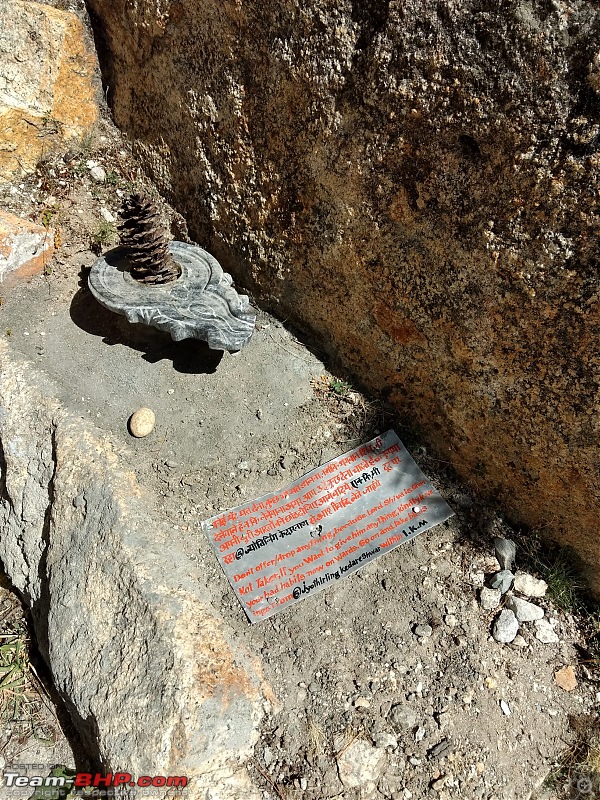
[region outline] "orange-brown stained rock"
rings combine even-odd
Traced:
[[[577,686],[577,682],[573,666],[566,666],[556,672],[554,676],[556,682],[559,687],[568,692],[573,691]]]
[[[3,5],[0,38],[0,180],[8,180],[33,171],[40,158],[62,147],[70,140],[80,138],[99,119],[94,81],[97,64],[94,54],[88,48],[82,23],[74,14],[40,4],[14,0]]]
[[[378,303],[373,309],[373,314],[380,328],[387,333],[398,343],[403,345],[412,344],[418,344],[425,345],[427,340],[412,321],[383,303]]]
[[[29,277],[42,272],[51,259],[54,251],[54,231],[41,226],[7,212],[0,211],[0,282],[7,278],[11,280],[21,277]]]

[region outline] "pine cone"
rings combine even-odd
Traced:
[[[123,220],[119,227],[121,244],[131,265],[130,274],[138,281],[150,284],[162,284],[176,279],[182,271],[167,252],[169,242],[166,230],[162,227],[158,210],[153,201],[147,196],[136,194],[124,200],[121,213]]]

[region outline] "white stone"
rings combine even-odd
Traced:
[[[540,642],[549,644],[558,642],[559,638],[548,621],[544,619],[534,621],[536,622],[534,623],[536,630],[535,636]]]
[[[357,739],[337,756],[337,763],[339,776],[343,785],[348,788],[357,788],[371,782],[377,782],[383,773],[386,761],[386,755],[384,750],[374,746],[362,739]]]
[[[414,632],[416,636],[425,638],[431,636],[433,631],[432,632],[432,627],[428,624],[420,624],[415,627]]]
[[[508,593],[506,597],[505,607],[512,610],[519,622],[529,622],[541,619],[544,615],[544,611],[541,607]]]
[[[110,223],[114,223],[116,220],[115,216],[107,209],[105,208],[101,208],[100,210],[100,214],[106,222]]]
[[[142,407],[133,413],[129,421],[129,429],[132,435],[137,438],[142,438],[148,436],[154,428],[155,424],[155,414],[150,408]]]
[[[101,183],[105,182],[106,178],[106,172],[101,166],[97,165],[90,169],[90,175],[95,182]]]
[[[513,588],[521,594],[530,597],[541,597],[545,596],[548,587],[546,582],[540,579],[538,579],[527,573],[521,572],[517,572],[515,576]]]

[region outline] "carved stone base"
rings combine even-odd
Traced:
[[[254,331],[256,316],[247,296],[238,294],[232,287],[232,277],[223,271],[217,260],[199,246],[174,241],[169,244],[169,252],[181,268],[181,275],[177,280],[161,285],[150,285],[137,282],[129,273],[129,263],[122,250],[117,248],[97,259],[92,268],[88,281],[91,292],[101,305],[116,313],[124,315],[131,323],[141,322],[168,332],[176,342],[190,337],[206,341],[211,349],[219,350],[238,351],[248,342]]]

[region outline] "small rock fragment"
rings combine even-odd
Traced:
[[[462,700],[463,704],[467,705],[471,705],[473,701],[475,693],[474,689],[471,688],[466,692],[462,698]]]
[[[131,434],[137,438],[142,438],[148,436],[154,428],[155,424],[155,414],[150,408],[142,407],[133,413],[129,420],[129,429]]]
[[[572,666],[566,666],[556,672],[554,676],[556,684],[565,691],[569,692],[573,690],[578,686],[574,670]]]
[[[536,630],[535,636],[540,642],[549,644],[550,643],[557,643],[560,639],[548,621],[544,619],[534,621],[534,623]]]
[[[512,646],[521,648],[526,647],[528,646],[527,642],[524,638],[524,637],[519,634],[513,639]]]
[[[519,624],[513,612],[508,609],[503,609],[494,624],[492,634],[494,639],[500,643],[509,643],[513,641],[518,632]]]
[[[100,214],[105,221],[109,223],[113,223],[117,221],[114,215],[107,209],[103,207],[100,210]]]
[[[502,711],[506,716],[510,716],[511,714],[511,710],[509,705],[505,700],[501,700],[500,702],[500,706]]]
[[[7,212],[0,211],[0,282],[5,275],[14,270],[19,270],[23,277],[41,273],[52,257],[54,250],[54,240],[53,231]]]
[[[529,622],[541,619],[544,615],[544,611],[541,607],[513,595],[509,592],[506,597],[505,607],[512,610],[519,622]]]
[[[546,582],[540,579],[538,579],[527,573],[517,572],[514,581],[514,590],[528,597],[541,597],[545,596],[548,587]]]
[[[469,573],[469,578],[473,586],[481,587],[484,586],[485,576],[484,572],[480,570],[476,570]]]
[[[516,546],[514,541],[500,537],[495,537],[494,540],[495,555],[500,565],[501,570],[511,570],[516,554]]]
[[[500,589],[495,589],[484,587],[480,591],[480,603],[483,609],[488,610],[496,609],[500,603],[502,594]]]
[[[102,166],[98,165],[91,167],[89,171],[92,178],[95,182],[101,183],[105,182],[106,178],[106,173]]]
[[[427,754],[429,759],[434,759],[440,757],[446,753],[450,749],[452,745],[452,741],[446,738],[441,741],[437,744],[428,750]]]
[[[369,782],[377,782],[383,773],[386,760],[385,750],[373,746],[364,740],[356,739],[336,757],[339,776],[343,785],[348,788],[358,788]]]
[[[400,704],[396,704],[391,710],[389,718],[391,722],[399,728],[408,729],[414,728],[416,726],[418,718],[415,712],[410,707]]]
[[[513,582],[514,576],[510,570],[501,570],[491,576],[488,582],[491,588],[500,590],[501,594],[505,594],[510,588]]]
[[[415,627],[414,632],[416,636],[421,637],[430,637],[433,631],[431,626],[428,624],[420,624]]]
[[[274,756],[273,752],[271,748],[265,745],[263,756],[264,763],[267,768],[272,764],[274,760]]]
[[[454,628],[458,624],[458,620],[455,614],[448,614],[444,617],[444,621],[446,625],[450,628]]]
[[[379,748],[384,749],[388,747],[394,749],[397,745],[397,737],[394,735],[386,732],[382,732],[374,735],[374,744]]]

